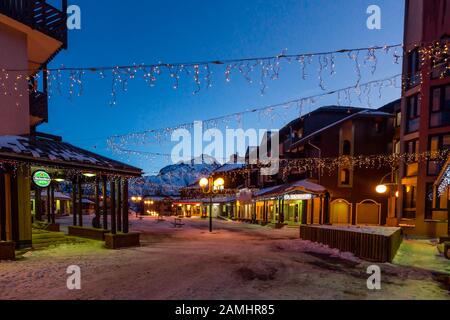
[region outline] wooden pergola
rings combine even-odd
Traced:
[[[113,160],[63,142],[60,138],[51,136],[43,138],[34,136],[19,137],[1,137],[0,146],[0,241],[14,241],[17,247],[24,247],[31,246],[31,239],[24,240],[24,231],[27,237],[31,232],[31,227],[26,221],[30,212],[26,213],[30,200],[31,188],[26,186],[32,186],[32,174],[37,170],[44,170],[49,172],[52,180],[49,186],[44,189],[39,187],[35,186],[36,218],[41,219],[46,215],[50,228],[56,226],[55,193],[58,183],[62,181],[71,186],[73,225],[77,227],[84,228],[83,213],[84,186],[93,185],[93,200],[95,208],[95,217],[92,225],[87,228],[110,232],[113,236],[119,233],[129,234],[128,210],[129,203],[128,192],[130,179],[142,176],[141,169]],[[46,200],[46,212],[43,212],[43,201],[42,192],[46,189],[47,193]],[[6,221],[12,221],[6,231]],[[25,225],[19,227],[19,222]]]

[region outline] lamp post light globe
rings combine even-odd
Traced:
[[[200,187],[205,188],[209,185],[209,180],[206,178],[202,178],[199,182]]]
[[[214,181],[214,191],[220,191],[224,189],[225,182],[223,178],[219,178]]]
[[[387,191],[387,186],[385,185],[378,185],[376,188],[376,192],[380,194],[385,194]]]

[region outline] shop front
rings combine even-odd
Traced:
[[[269,223],[279,225],[289,225],[312,224],[320,221],[323,217],[325,210],[326,189],[319,185],[313,183],[307,180],[300,181],[260,190],[254,193],[254,205],[256,213],[256,222],[263,224]]]

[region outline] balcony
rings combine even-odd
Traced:
[[[30,126],[34,127],[44,122],[48,121],[48,95],[42,92],[37,91],[30,93],[29,105],[30,103],[30,117],[31,115]]]
[[[57,40],[62,43],[65,49],[67,45],[67,27],[66,23],[67,19],[67,0],[61,0],[61,10],[54,7],[49,4],[44,0],[0,0],[0,13],[19,22],[52,38]]]

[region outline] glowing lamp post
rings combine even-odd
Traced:
[[[383,177],[380,182],[376,187],[375,190],[378,194],[382,195],[386,195],[388,199],[388,225],[392,224],[393,225],[397,225],[398,223],[396,216],[396,210],[395,208],[397,204],[397,200],[399,196],[399,192],[394,189],[398,186],[394,172],[390,172]],[[390,183],[385,183],[385,180],[391,175]]]
[[[201,187],[203,193],[209,195],[210,201],[209,223],[209,231],[212,232],[212,219],[213,199],[213,195],[223,191],[225,186],[225,182],[223,178],[217,178],[215,181],[213,177],[209,177],[211,178],[202,178],[199,182],[200,187]]]
[[[387,186],[383,184],[379,185],[376,188],[376,192],[380,194],[385,194],[387,191]]]
[[[143,201],[142,203],[143,199],[143,198],[139,196],[133,196],[132,198],[131,196],[131,201],[136,204],[140,204],[141,214],[141,215],[145,215],[144,210],[144,206],[145,208]],[[137,217],[137,212],[136,215]]]

